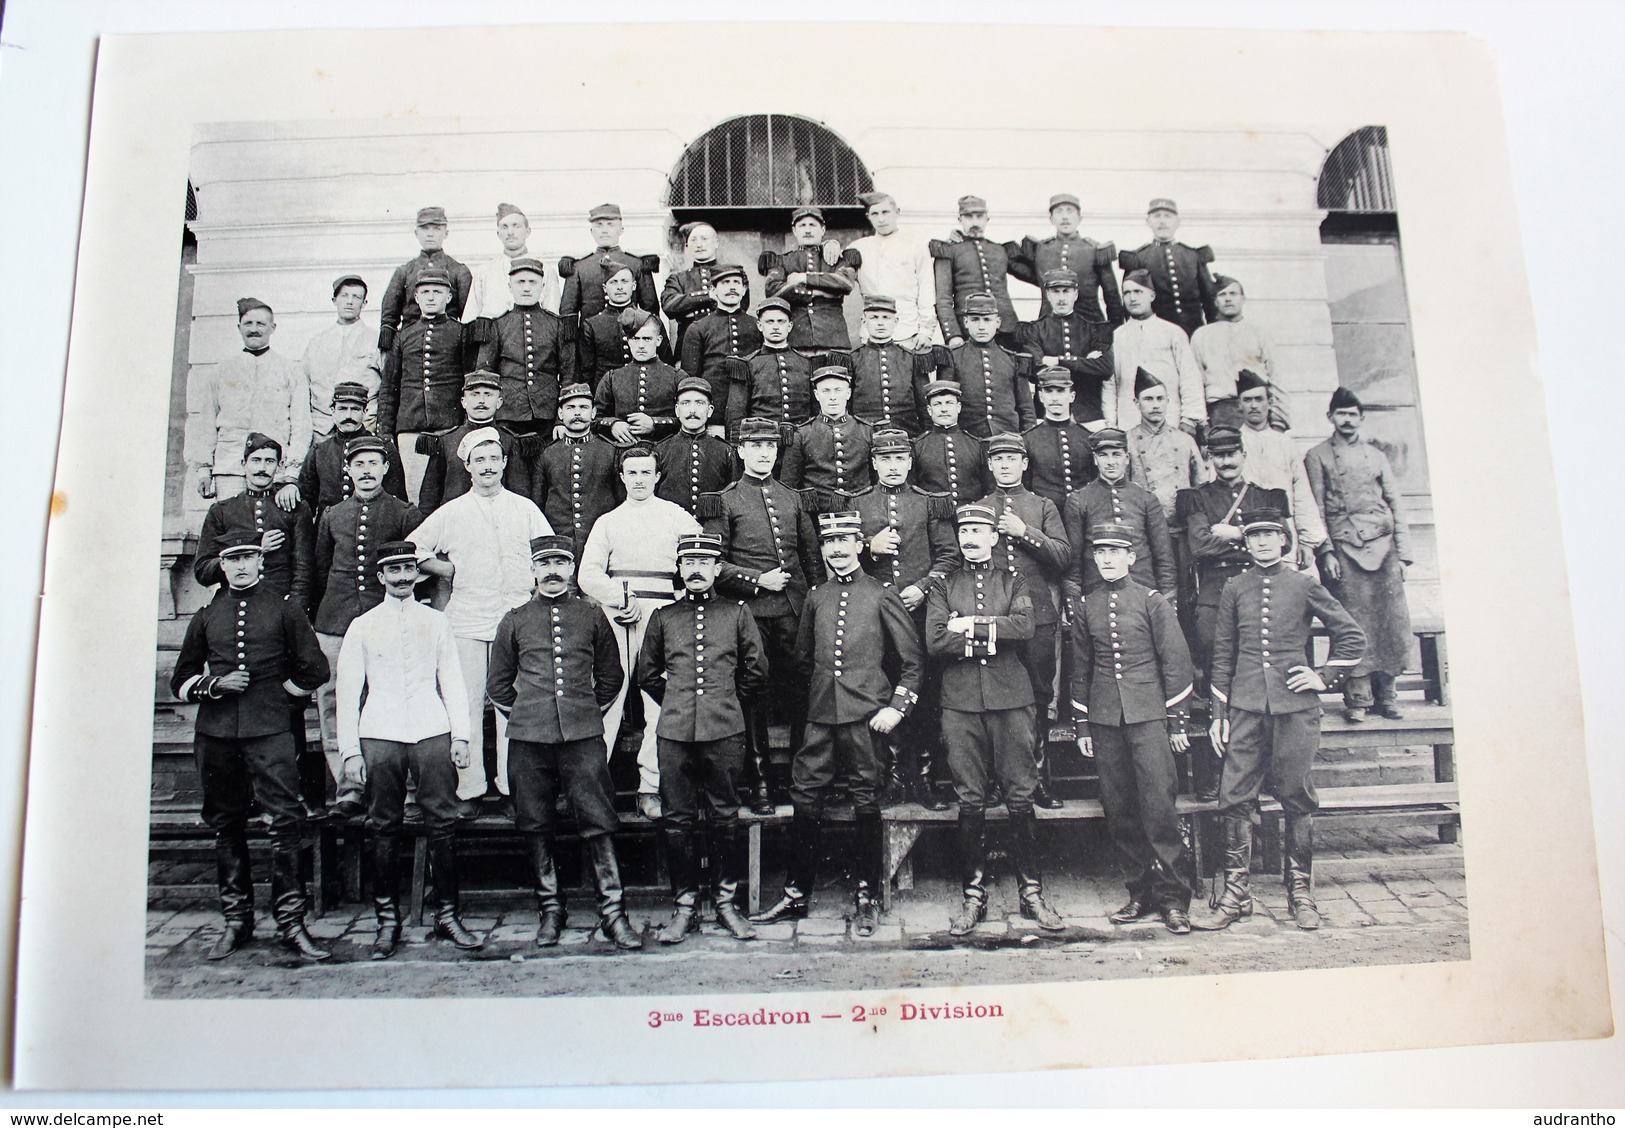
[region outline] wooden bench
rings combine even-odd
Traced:
[[[309,888],[312,916],[318,918],[325,914],[330,904],[327,894],[333,860],[338,856],[333,843],[332,828],[323,823],[306,823],[301,832],[301,854],[309,853],[310,863]],[[194,843],[214,841],[215,831],[205,823],[196,809],[158,809],[149,812],[149,858],[162,857],[166,843],[183,842]],[[212,881],[165,886],[166,890],[184,897],[206,900],[218,897],[218,883]],[[267,826],[262,819],[249,820],[248,832],[250,847],[268,844]],[[269,870],[262,870],[258,877],[267,877]],[[256,886],[266,883],[256,880]]]
[[[1455,841],[1460,822],[1460,805],[1458,788],[1455,782],[1438,782],[1430,784],[1377,785],[1319,789],[1320,805],[1315,817],[1317,821],[1326,819],[1382,817],[1386,821],[1398,821],[1452,827],[1452,835],[1447,839],[1441,833],[1441,841]],[[1262,822],[1258,832],[1261,869],[1268,873],[1283,872],[1285,862],[1283,846],[1284,813],[1278,801],[1267,798],[1260,806]]]

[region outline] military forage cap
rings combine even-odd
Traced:
[[[575,556],[572,538],[568,536],[551,534],[535,537],[530,539],[530,552],[533,560],[552,556],[561,556],[573,560]]]
[[[683,393],[692,391],[704,394],[709,401],[713,395],[713,390],[709,380],[696,376],[686,376],[679,380],[676,386],[676,395],[680,397]]]
[[[498,205],[496,213],[496,221],[499,222],[506,217],[510,215],[518,215],[522,218],[527,218],[521,209],[514,205],[505,202]]]
[[[439,285],[451,290],[452,282],[450,273],[444,269],[437,266],[430,266],[421,271],[414,285],[414,289],[420,288],[427,285]]]
[[[971,293],[964,300],[962,312],[967,315],[990,314],[998,315],[999,311],[997,300],[993,294],[984,291]]]
[[[958,399],[962,398],[962,388],[960,382],[938,379],[929,381],[925,386],[925,398],[928,403],[938,395],[949,394]]]
[[[1070,388],[1074,385],[1071,373],[1063,367],[1056,366],[1041,368],[1036,375],[1035,382],[1039,388]]]
[[[1213,278],[1216,295],[1233,286],[1244,293],[1242,285],[1238,279],[1221,274],[1215,273]]]
[[[1091,545],[1096,547],[1103,546],[1111,546],[1133,548],[1132,531],[1127,525],[1115,522],[1104,522],[1094,527],[1091,533]]]
[[[813,206],[802,206],[795,209],[792,214],[791,221],[792,225],[800,219],[809,216],[818,220],[821,224],[825,222],[824,214],[820,208]]]
[[[1173,213],[1177,215],[1178,211],[1176,204],[1172,199],[1159,197],[1151,200],[1148,206],[1147,214],[1160,210],[1165,210]]]
[[[1214,426],[1209,429],[1207,437],[1207,448],[1210,454],[1232,453],[1242,449],[1242,438],[1239,430],[1229,426]]]
[[[1273,531],[1286,534],[1285,516],[1276,509],[1262,508],[1241,513],[1243,534],[1247,535],[1260,531]]]
[[[417,561],[417,547],[412,541],[392,541],[383,543],[377,552],[376,565],[381,569],[387,564],[402,561]]]
[[[267,449],[275,450],[279,462],[283,455],[283,449],[279,441],[269,436],[259,432],[251,432],[246,438],[244,448],[243,458],[245,460],[258,450]]]
[[[998,454],[1012,453],[1026,455],[1028,452],[1021,435],[1007,432],[994,435],[986,442],[985,452],[986,456],[991,457]]]
[[[987,211],[987,204],[985,199],[974,195],[967,195],[959,198],[957,204],[959,215],[968,214]]]
[[[1268,387],[1267,381],[1250,369],[1243,368],[1237,371],[1237,390],[1238,394],[1257,389],[1264,389]]]
[[[723,550],[721,535],[702,533],[681,535],[677,542],[676,555],[679,559],[686,556],[704,556],[720,558]]]
[[[789,302],[784,298],[775,296],[766,299],[758,305],[756,315],[758,319],[769,310],[781,310],[788,316],[792,315],[793,311]],[[712,278],[715,279],[715,273]]]
[[[583,398],[591,401],[594,397],[594,391],[590,385],[578,382],[567,385],[561,388],[557,402],[562,406],[566,401]]]
[[[759,417],[747,417],[738,423],[735,443],[770,441],[778,444],[781,437],[779,424],[771,419]]]
[[[499,374],[488,370],[478,370],[465,374],[462,385],[464,392],[479,387],[500,389],[501,385]]]
[[[973,503],[959,505],[956,510],[956,523],[960,526],[971,524],[984,524],[990,526],[996,526],[997,518],[994,511],[990,506]]]
[[[258,309],[263,309],[274,316],[274,312],[268,304],[259,299],[251,297],[237,299],[236,306],[239,320],[249,312]]]
[[[1081,210],[1081,204],[1078,197],[1069,193],[1059,193],[1051,196],[1049,200],[1048,208],[1051,212],[1057,207],[1065,204],[1069,204]]]
[[[341,275],[332,282],[332,293],[335,297],[341,288],[348,284],[360,285],[365,292],[367,288],[365,280],[357,274],[350,273]]]
[[[1043,288],[1048,289],[1063,287],[1078,288],[1078,275],[1074,271],[1064,268],[1055,268],[1044,272],[1042,276]]]
[[[886,295],[876,294],[871,294],[864,297],[863,308],[864,312],[874,311],[897,312],[897,304],[894,298]]]
[[[849,534],[861,536],[862,517],[858,511],[839,511],[819,514],[818,519],[820,539],[828,539]]]
[[[1125,289],[1130,285],[1137,286],[1148,291],[1154,292],[1155,288],[1149,271],[1145,269],[1136,269],[1127,272],[1124,276],[1123,285]]]
[[[897,453],[911,453],[912,445],[907,433],[899,429],[886,429],[873,432],[870,443],[870,455]]]
[[[511,261],[508,272],[509,276],[524,271],[529,271],[541,276],[545,276],[545,266],[541,261],[533,257],[520,257]]]
[[[833,378],[845,381],[850,386],[853,377],[847,368],[839,365],[829,365],[815,369],[811,378],[811,384],[815,388],[824,380]]]
[[[330,401],[335,405],[341,402],[355,403],[365,406],[370,400],[369,392],[365,385],[352,381],[344,381],[335,385]]]
[[[1167,386],[1158,377],[1143,367],[1138,367],[1136,371],[1133,392],[1136,397],[1148,389]]]
[[[591,208],[588,215],[589,221],[604,219],[622,219],[622,212],[618,205],[611,203],[604,203]]]
[[[376,453],[387,458],[389,451],[389,447],[385,440],[380,437],[371,435],[362,435],[347,442],[344,447],[344,460],[346,464],[352,459],[363,453]]]
[[[727,277],[736,276],[742,279],[747,279],[745,268],[738,264],[718,264],[711,272],[713,285]]]
[[[501,433],[493,427],[482,427],[469,432],[458,444],[457,455],[460,460],[466,463],[476,447],[488,443],[501,443]]]
[[[448,221],[444,207],[432,206],[421,208],[417,213],[416,226],[441,225],[446,225]]]
[[[222,540],[218,555],[222,557],[251,553],[262,553],[261,533],[256,530],[246,529],[239,529],[227,533]]]
[[[1357,408],[1363,411],[1363,404],[1355,393],[1346,387],[1339,386],[1333,393],[1330,400],[1328,410],[1330,412],[1345,408]]]

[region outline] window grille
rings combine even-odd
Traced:
[[[192,182],[188,181],[186,191],[185,220],[190,223],[198,218],[198,209],[196,195]]]
[[[1367,126],[1356,130],[1344,139],[1331,151],[1322,168],[1317,191],[1318,206],[1329,211],[1359,213],[1392,213],[1397,212],[1386,128],[1381,126]]]
[[[831,130],[815,121],[791,115],[765,114],[733,118],[712,128],[687,148],[671,174],[667,205],[672,208],[756,208],[810,205],[825,207],[854,207],[859,193],[873,190],[872,178],[853,150]]]

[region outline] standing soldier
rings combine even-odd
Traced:
[[[1119,265],[1126,273],[1138,270],[1149,271],[1155,292],[1154,311],[1157,316],[1180,327],[1188,337],[1204,323],[1218,320],[1214,281],[1208,266],[1214,258],[1211,246],[1193,248],[1174,240],[1181,222],[1174,200],[1157,197],[1149,203],[1146,223],[1154,236],[1153,241],[1119,255]]]
[[[641,309],[629,309],[623,313],[621,328],[631,358],[629,362],[607,374],[598,382],[595,394],[595,407],[599,427],[618,446],[656,442],[678,430],[674,409],[678,383],[685,374],[661,360],[659,355],[664,345],[665,329],[658,316]]]
[[[718,492],[702,495],[696,513],[708,532],[720,536],[722,559],[719,587],[725,593],[745,600],[761,633],[766,652],[770,680],[767,692],[748,705],[747,748],[752,811],[761,814],[773,813],[774,794],[784,790],[769,761],[769,713],[772,702],[779,702],[789,717],[792,750],[800,747],[804,729],[804,696],[795,665],[795,644],[799,621],[810,587],[825,579],[810,499],[772,477],[780,447],[780,430],[772,419],[745,419],[737,429],[737,448],[742,467],[742,477]]]
[[[709,433],[707,429],[713,414],[710,384],[702,378],[687,375],[678,382],[675,410],[679,431],[655,445],[660,477],[656,495],[695,513],[702,494],[719,491],[735,477],[736,460],[733,448],[725,441]]]
[[[718,265],[711,273],[713,310],[689,324],[679,356],[679,366],[685,373],[706,378],[713,387],[713,402],[726,402],[736,366],[727,362],[736,358],[747,357],[761,349],[764,340],[755,318],[744,310],[749,291],[745,268],[735,264]]]
[[[1238,425],[1236,398],[1239,394],[1237,380],[1242,370],[1249,370],[1262,378],[1269,389],[1269,427],[1285,431],[1290,427],[1287,398],[1279,389],[1279,372],[1271,337],[1258,322],[1242,318],[1246,295],[1239,280],[1215,274],[1215,302],[1219,316],[1195,331],[1191,337],[1192,348],[1202,369],[1210,421]]]
[[[926,383],[924,394],[930,427],[913,441],[917,484],[928,493],[947,495],[956,506],[982,496],[987,488],[986,468],[981,443],[960,427],[961,389],[956,382],[938,379]]]
[[[873,427],[847,414],[851,393],[851,373],[843,366],[825,366],[813,373],[813,392],[820,408],[820,415],[796,428],[786,452],[782,474],[785,483],[795,489],[805,488],[852,493],[865,489],[871,483],[870,444]]]
[[[899,319],[897,300],[882,294],[869,294],[864,297],[863,322],[865,342],[850,354],[849,361],[854,380],[851,410],[855,416],[877,428],[899,428],[912,437],[922,432],[924,411],[923,386],[935,373],[936,353],[931,349],[912,351],[892,338]]]
[[[892,341],[911,351],[940,341],[934,321],[935,299],[934,263],[925,243],[900,233],[898,224],[899,208],[894,198],[886,193],[870,192],[859,195],[874,234],[856,239],[848,249],[858,257],[857,284],[865,300],[876,294],[890,295],[895,300],[897,316]]]
[[[792,232],[797,245],[783,254],[763,253],[757,269],[764,275],[767,297],[783,296],[793,306],[791,345],[815,353],[850,350],[851,344],[843,310],[845,296],[854,290],[860,258],[854,251],[841,251],[837,243],[825,241],[826,226],[822,211],[818,207],[801,206],[792,213]]]
[[[1056,270],[1070,271],[1081,284],[1077,310],[1084,320],[1114,327],[1122,322],[1124,313],[1113,268],[1118,253],[1111,242],[1099,243],[1078,233],[1082,207],[1077,197],[1066,192],[1051,196],[1049,203],[1049,217],[1056,230],[1055,234],[1040,241],[1027,236],[1010,256],[1009,274],[1044,290],[1040,313],[1041,320],[1053,312],[1052,298],[1045,278]],[[1105,306],[1104,317],[1101,311],[1102,300]]]
[[[569,536],[545,535],[530,540],[535,594],[502,617],[492,647],[488,676],[482,688],[505,715],[512,740],[510,753],[515,827],[527,843],[539,908],[538,947],[558,945],[567,917],[554,849],[554,822],[560,793],[569,800],[591,865],[603,935],[620,949],[641,949],[642,938],[625,916],[623,888],[612,834],[619,828],[608,769],[603,713],[623,690],[624,676],[614,630],[596,602],[569,590],[575,561]]]
[[[1358,624],[1324,587],[1283,563],[1289,534],[1281,510],[1250,511],[1241,522],[1251,568],[1227,582],[1219,603],[1210,677],[1213,713],[1208,735],[1223,761],[1217,809],[1224,829],[1224,888],[1210,912],[1192,922],[1195,928],[1218,931],[1253,911],[1249,882],[1253,826],[1259,822],[1258,797],[1265,780],[1285,813],[1287,909],[1300,929],[1318,929],[1321,919],[1312,895],[1313,815],[1319,801],[1310,775],[1320,742],[1320,692],[1338,689],[1362,659],[1366,640]],[[1331,635],[1328,659],[1319,671],[1305,663],[1316,617]]]
[[[399,331],[422,316],[421,302],[416,286],[426,272],[444,276],[448,294],[444,308],[455,318],[460,316],[473,287],[473,275],[467,267],[444,252],[443,246],[449,231],[445,209],[441,207],[424,207],[417,212],[415,234],[421,248],[420,254],[394,269],[383,299],[378,347],[380,353],[386,356],[394,349]]]
[[[1090,430],[1073,420],[1074,384],[1072,375],[1063,367],[1046,367],[1037,374],[1038,397],[1042,416],[1023,436],[1030,461],[1029,486],[1034,493],[1051,501],[1059,513],[1069,496],[1097,475],[1090,443]]]
[[[630,363],[633,359],[627,336],[621,329],[623,314],[632,308],[636,280],[630,266],[616,265],[607,270],[604,286],[605,304],[593,317],[583,319],[577,337],[575,370],[579,378],[595,388],[606,374]],[[663,363],[673,359],[669,349],[662,343],[659,356]]]
[[[985,199],[965,195],[958,200],[959,230],[948,240],[931,240],[927,247],[934,260],[936,313],[943,339],[951,349],[965,341],[968,327],[963,319],[972,296],[984,296],[991,299],[990,313],[996,316],[1007,339],[1012,339],[1018,319],[1008,292],[1008,253],[1005,247],[984,237],[989,218]]]
[[[1413,561],[1407,525],[1401,507],[1399,483],[1385,454],[1361,433],[1364,406],[1353,392],[1340,386],[1331,397],[1328,413],[1334,434],[1309,452],[1305,460],[1310,486],[1325,515],[1333,551],[1321,557],[1321,568],[1329,588],[1363,628],[1370,644],[1366,656],[1344,687],[1344,704],[1349,720],[1361,721],[1369,707],[1388,719],[1404,717],[1396,703],[1395,679],[1404,671],[1411,643],[1411,624],[1403,587],[1406,569]]]
[[[1136,581],[1174,598],[1177,578],[1166,517],[1155,495],[1128,480],[1127,438],[1122,431],[1108,428],[1095,432],[1090,441],[1099,476],[1068,497],[1063,509],[1063,521],[1068,544],[1079,546],[1080,551],[1072,553],[1066,581],[1067,596],[1074,601],[1090,594],[1103,582],[1090,554],[1081,551],[1091,540],[1094,527],[1107,522],[1130,527],[1136,560],[1130,571]]]
[[[1074,309],[1079,293],[1077,274],[1065,269],[1053,269],[1043,275],[1043,289],[1047,310],[1037,321],[1022,323],[1016,329],[1016,347],[1045,368],[1060,367],[1069,372],[1075,396],[1072,416],[1079,423],[1103,426],[1104,404],[1114,373],[1112,326],[1120,322],[1120,318],[1107,324]]]
[[[1126,526],[1104,523],[1092,530],[1091,554],[1104,583],[1074,616],[1071,643],[1073,655],[1071,688],[1080,752],[1096,761],[1108,828],[1128,878],[1129,901],[1109,916],[1113,923],[1129,924],[1156,912],[1171,933],[1189,933],[1190,887],[1179,871],[1183,845],[1176,805],[1178,778],[1174,755],[1188,751],[1187,712],[1193,684],[1190,657],[1173,608],[1161,594],[1128,578],[1134,557],[1132,533]]]
[[[916,631],[923,638],[925,603],[930,592],[942,583],[959,562],[952,499],[945,494],[933,494],[908,482],[914,460],[909,436],[901,430],[876,430],[870,448],[877,485],[852,497],[851,502],[862,523],[864,571],[887,588],[897,592],[916,623]],[[900,791],[929,810],[946,810],[947,804],[934,789],[933,774],[938,752],[940,703],[935,676],[925,676],[920,687],[920,701],[892,741],[896,752],[887,782],[888,795],[897,796]]]
[[[1058,603],[1055,592],[1069,565],[1071,550],[1060,512],[1052,501],[1029,490],[1022,483],[1030,462],[1021,435],[995,435],[987,445],[987,460],[994,489],[978,503],[994,511],[1000,543],[994,553],[994,564],[1022,577],[1033,609],[1033,635],[1018,648],[1032,683],[1036,721],[1031,749],[1038,772],[1032,798],[1039,806],[1054,810],[1064,804],[1051,793],[1045,750],[1048,738],[1048,722],[1056,719],[1056,682],[1059,658]]]
[[[332,301],[337,314],[337,322],[316,334],[308,341],[301,358],[301,365],[310,394],[311,419],[313,439],[325,438],[336,424],[330,409],[339,383],[360,384],[366,392],[364,423],[374,424],[382,363],[374,332],[360,317],[367,300],[367,284],[358,274],[345,274],[335,280],[332,289]]]
[[[250,532],[259,540],[264,551],[258,576],[263,588],[281,598],[288,598],[304,613],[311,606],[314,587],[312,542],[313,524],[310,510],[301,500],[289,511],[279,506],[273,489],[282,464],[282,448],[275,438],[255,432],[247,436],[240,461],[245,473],[245,490],[211,505],[204,519],[198,539],[193,572],[198,583],[206,587],[222,583],[225,578],[220,555],[229,538],[239,532]]]
[[[922,655],[914,624],[900,597],[861,571],[861,518],[855,511],[819,515],[823,560],[832,578],[811,590],[802,616],[795,646],[797,674],[808,687],[807,737],[795,753],[791,793],[794,810],[786,882],[781,900],[750,919],[758,924],[807,917],[816,880],[824,808],[836,775],[846,776],[856,823],[854,932],[860,936],[872,935],[879,923],[883,873],[880,792],[884,767],[875,739],[891,733],[918,701]],[[885,674],[888,667],[899,670],[895,682]]]
[[[304,926],[306,902],[298,865],[302,814],[295,748],[290,731],[289,695],[307,696],[328,679],[328,665],[303,611],[259,581],[263,553],[257,533],[245,528],[232,531],[221,545],[219,564],[225,579],[213,600],[190,621],[170,683],[175,698],[198,704],[195,753],[203,790],[203,819],[216,833],[217,875],[226,927],[207,957],[221,960],[248,942],[254,925],[254,897],[247,832],[251,800],[268,819],[272,854],[271,890],[280,943],[305,959],[323,960],[331,954],[316,945]]]
[[[342,382],[334,387],[331,405],[332,431],[324,438],[313,443],[301,469],[298,482],[301,497],[318,518],[323,511],[350,496],[353,486],[345,465],[345,451],[348,443],[357,438],[371,435],[367,428],[365,417],[371,397],[365,384],[354,382]],[[384,491],[405,501],[406,496],[405,478],[392,440],[385,438],[388,465],[383,482]]]
[[[667,276],[661,295],[661,309],[675,326],[675,353],[680,356],[688,329],[714,309],[712,290],[717,265],[718,235],[709,223],[694,222],[680,226],[679,233],[684,239],[689,262],[688,269],[673,272]],[[747,299],[744,308],[748,308],[748,294]]]
[[[1282,491],[1288,499],[1287,513],[1292,522],[1296,550],[1289,562],[1295,567],[1307,566],[1311,554],[1322,557],[1332,552],[1318,502],[1311,488],[1300,447],[1294,436],[1269,426],[1269,390],[1260,376],[1244,369],[1238,376],[1240,433],[1246,457],[1244,474],[1249,481],[1258,486]]]
[[[575,353],[565,322],[539,305],[544,277],[542,262],[532,258],[514,259],[509,266],[509,285],[514,305],[495,319],[479,323],[478,368],[499,374],[502,397],[497,419],[516,434],[539,434],[543,443],[553,438],[559,388],[574,381]]]
[[[1002,325],[1014,329],[1015,321],[1003,322],[994,295],[979,292],[964,299],[961,317],[969,340],[958,339],[947,351],[946,361],[938,366],[943,376],[960,384],[963,404],[969,416],[962,422],[967,432],[982,439],[1001,432],[1020,433],[1036,421],[1031,383],[1033,362],[1027,354],[1010,351],[994,339]]]
[[[390,446],[380,437],[366,435],[353,439],[345,451],[345,470],[353,485],[351,496],[324,511],[316,527],[314,552],[316,575],[324,590],[312,622],[333,675],[316,693],[324,751],[338,791],[330,813],[344,819],[359,813],[363,807],[362,790],[345,775],[335,692],[341,645],[351,622],[383,601],[386,592],[377,575],[386,568],[380,553],[385,545],[399,542],[422,522],[420,510],[382,489],[390,468]],[[410,572],[417,574],[415,562]]]
[[[446,316],[446,306],[453,293],[450,274],[429,266],[418,273],[414,291],[421,314],[392,336],[393,346],[387,354],[378,399],[378,432],[394,439],[403,461],[409,500],[418,501],[428,455],[419,449],[418,436],[450,430],[461,422],[460,400],[464,374],[472,369],[477,352],[476,329]]]
[[[1168,398],[1166,386],[1155,376],[1141,367],[1135,374],[1134,392],[1140,420],[1127,434],[1130,480],[1156,495],[1168,520],[1175,521],[1175,502],[1178,493],[1211,480],[1212,475],[1195,440],[1188,432],[1168,424]],[[1175,531],[1176,536],[1183,536],[1181,524]]]
[[[725,359],[723,366],[729,374],[728,399],[724,406],[727,428],[731,434],[743,418],[769,418],[778,422],[787,441],[794,428],[812,418],[816,410],[811,388],[811,379],[816,363],[814,359],[788,345],[792,327],[790,303],[782,297],[773,297],[762,302],[755,317],[762,339],[762,347],[747,357]]]
[[[632,268],[635,280],[634,302],[638,307],[657,314],[660,306],[652,277],[660,271],[660,260],[658,255],[634,256],[620,249],[619,242],[624,226],[621,210],[617,204],[607,203],[590,208],[588,221],[595,247],[589,255],[578,259],[566,255],[559,260],[558,271],[561,278],[565,279],[559,305],[559,315],[572,333],[585,321],[600,312],[605,304],[603,284],[614,267],[623,265]]]
[[[1168,415],[1181,430],[1198,437],[1207,419],[1200,367],[1182,328],[1154,314],[1152,280],[1147,271],[1137,270],[1124,275],[1123,292],[1128,318],[1113,333],[1113,378],[1104,398],[1103,408],[1108,427],[1131,428],[1139,419],[1134,400],[1138,371],[1147,371],[1164,383],[1169,400]]]
[[[528,219],[518,207],[508,203],[499,203],[496,213],[496,233],[501,246],[501,254],[478,264],[472,269],[472,286],[468,300],[460,316],[465,323],[482,317],[493,321],[513,307],[514,303],[510,289],[511,265],[519,259],[541,259],[528,248],[528,238],[531,232]],[[551,280],[544,278],[540,298],[542,305],[556,308],[557,293]]]
[[[768,668],[754,619],[744,603],[718,598],[713,591],[723,544],[718,536],[701,533],[681,537],[676,548],[679,576],[685,590],[682,598],[653,611],[636,667],[638,686],[661,704],[658,732],[662,809],[661,827],[666,843],[675,903],[674,916],[657,937],[662,944],[677,944],[698,928],[699,866],[695,824],[703,801],[708,823],[712,897],[719,922],[738,940],[754,939],[756,934],[735,903],[744,867],[739,832],[737,782],[743,769],[745,719],[740,700],[753,698],[766,685]]]
[[[994,556],[998,536],[995,511],[983,504],[960,505],[956,516],[963,566],[927,597],[926,652],[946,662],[941,679],[943,737],[959,803],[957,835],[964,898],[949,927],[953,936],[967,935],[987,914],[985,816],[990,779],[1003,786],[1011,828],[1011,855],[1016,868],[1022,914],[1052,932],[1065,927],[1061,917],[1043,900],[1033,799],[1038,774],[1031,750],[1036,739],[1032,681],[1019,656],[1020,644],[1033,637],[1033,609],[1027,586],[1019,572],[999,566]]]
[[[371,609],[356,617],[343,638],[337,661],[338,738],[343,767],[343,789],[358,795],[366,786],[377,933],[371,958],[389,959],[400,939],[398,842],[403,826],[408,778],[412,778],[429,837],[429,864],[437,903],[434,934],[465,950],[478,950],[484,943],[465,928],[459,916],[460,886],[455,847],[457,770],[471,763],[468,704],[450,624],[444,614],[414,600],[414,587],[420,575],[413,543],[391,539],[377,547],[373,582],[387,593],[373,596]]]
[[[530,477],[525,441],[497,419],[504,401],[499,376],[490,370],[478,370],[464,375],[461,401],[464,417],[462,424],[442,434],[419,436],[419,448],[429,455],[419,494],[419,507],[426,516],[444,503],[468,493],[472,483],[466,467],[458,452],[464,438],[472,431],[489,428],[498,432],[507,462],[503,483],[505,489],[523,496],[531,495]]]
[[[617,506],[623,499],[614,446],[591,433],[594,414],[592,389],[584,383],[577,383],[560,390],[559,417],[563,437],[544,448],[534,464],[531,496],[555,531],[571,538],[575,558],[579,559],[591,530],[598,518]]]

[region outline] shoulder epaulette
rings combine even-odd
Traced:
[[[1214,253],[1210,245],[1206,245],[1195,249],[1199,262],[1206,264],[1211,264],[1214,260]]]
[[[844,264],[854,269],[860,269],[862,265],[862,254],[854,248],[849,247],[841,251],[835,265]]]
[[[1108,241],[1097,246],[1095,253],[1097,265],[1106,266],[1112,265],[1117,256],[1117,252],[1114,243]]]
[[[779,252],[763,251],[758,256],[757,265],[758,273],[765,276],[772,270],[781,266],[782,262],[782,256]]]
[[[928,497],[928,518],[934,519],[951,520],[955,518],[955,507],[952,495],[945,492],[935,492],[920,490]]]
[[[928,251],[933,259],[947,259],[951,257],[951,244],[943,240],[933,239],[928,242]]]
[[[719,518],[725,515],[721,493],[708,491],[700,494],[696,502],[695,517],[700,520]],[[728,489],[733,488],[731,483]]]
[[[421,432],[416,435],[414,446],[415,453],[422,456],[430,456],[434,454],[441,438],[450,432],[437,433]]]
[[[561,257],[558,261],[557,268],[559,274],[561,278],[569,278],[574,274],[577,261],[574,257],[566,255]]]
[[[639,261],[643,270],[651,274],[659,273],[661,263],[660,256],[655,254],[639,255]]]
[[[1118,267],[1127,272],[1140,268],[1139,251],[1125,251],[1118,253]]]

